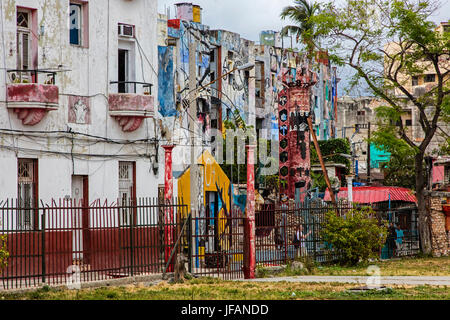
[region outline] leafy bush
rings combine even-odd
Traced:
[[[322,239],[332,245],[339,258],[340,263],[346,265],[355,265],[359,262],[366,262],[370,259],[377,258],[379,253],[379,249],[382,247],[386,240],[387,234],[387,222],[379,222],[374,211],[368,206],[363,208],[349,210],[344,216],[337,216],[335,211],[331,211],[326,214],[326,221],[323,225],[322,234]]]
[[[0,274],[2,270],[7,264],[7,260],[9,256],[9,254],[7,250],[7,236],[1,236],[0,234]]]

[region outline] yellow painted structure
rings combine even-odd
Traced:
[[[231,206],[231,201],[229,193],[230,185],[230,180],[211,154],[206,149],[196,162],[200,165],[199,168],[202,172],[203,180],[203,197],[204,201],[203,205],[206,205],[206,192],[220,192],[224,202],[218,213],[219,223],[218,230],[221,235],[224,231],[226,221],[226,217],[224,207],[225,205],[229,213]],[[182,200],[183,202],[188,208],[187,212],[190,212],[191,199],[190,198],[190,167],[178,178],[178,195]],[[222,248],[226,247],[227,239],[221,239]],[[216,187],[218,186],[220,190]]]
[[[193,22],[200,23],[201,23],[201,7],[197,5],[193,5]]]

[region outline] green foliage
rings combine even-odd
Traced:
[[[350,155],[351,152],[350,147],[350,142],[346,139],[331,139],[324,141],[318,141],[319,147],[323,158],[325,162],[331,162],[345,164],[348,170],[350,169],[351,163],[349,159],[338,154],[346,154]],[[314,145],[311,143],[311,164],[319,164],[318,155]]]
[[[327,186],[325,178],[322,172],[318,173],[311,171],[312,187],[312,189],[318,188],[319,190],[319,192],[325,192],[327,188]],[[335,184],[337,181],[337,179],[335,178],[329,178],[330,180],[331,185]]]
[[[408,153],[403,154],[401,153],[396,153],[391,155],[390,161],[381,165],[383,171],[385,176],[383,184],[387,186],[394,186],[407,188],[415,190],[415,159],[414,154]]]
[[[351,161],[347,158],[340,155],[341,154],[346,154],[350,155],[350,142],[346,139],[331,139],[324,141],[318,141],[322,156],[325,163],[329,162],[332,163],[338,163],[346,165],[346,170],[345,174],[349,174],[351,166]],[[318,173],[311,172],[312,188],[319,188],[320,193],[326,191],[327,185],[324,176],[322,172]],[[311,163],[312,165],[321,163],[319,161],[317,152],[314,145],[311,143]],[[336,182],[336,179],[330,178],[330,183],[333,184]]]
[[[7,264],[7,260],[9,256],[9,252],[7,250],[7,236],[5,235],[0,235],[0,274],[2,270]]]
[[[294,0],[294,6],[288,6],[283,9],[280,17],[284,20],[288,18],[296,24],[294,25],[289,25],[284,27],[281,32],[283,36],[288,35],[289,33],[296,36],[296,41],[299,42],[300,40],[306,45],[309,55],[312,56],[314,50],[315,42],[319,37],[316,32],[316,27],[311,18],[320,12],[320,4],[316,2],[305,0]]]
[[[395,186],[408,188],[412,189],[416,189],[415,168],[415,157],[418,151],[417,148],[412,147],[402,139],[397,136],[395,130],[397,130],[396,122],[401,119],[401,112],[397,112],[391,108],[382,106],[376,109],[376,114],[378,123],[378,129],[372,135],[370,141],[376,147],[390,153],[391,154],[389,162],[383,163],[380,167],[385,174],[384,185],[389,186]]]
[[[449,84],[447,80],[449,74],[445,63],[450,47],[450,32],[436,32],[436,26],[432,19],[433,14],[439,9],[440,3],[435,0],[416,1],[412,0],[356,0],[334,1],[321,2],[321,10],[308,20],[315,26],[315,36],[321,37],[329,52],[331,61],[341,66],[346,66],[355,71],[350,84],[356,86],[364,82],[374,95],[384,100],[387,104],[379,110],[379,116],[394,123],[399,120],[406,105],[412,106],[418,114],[418,130],[422,130],[424,139],[418,143],[408,135],[407,129],[403,126],[390,127],[393,136],[403,140],[412,148],[416,148],[423,154],[437,130],[437,123],[445,120],[450,98]],[[410,76],[420,76],[427,73],[435,73],[437,80],[435,85],[421,93],[410,93]]]
[[[324,241],[332,245],[339,257],[341,264],[350,265],[355,265],[359,262],[367,262],[369,259],[378,258],[378,251],[385,242],[387,235],[387,223],[380,223],[377,218],[375,212],[369,207],[358,209],[353,209],[349,211],[343,216],[337,216],[335,212],[331,211],[326,214],[326,221],[321,232],[322,238]]]

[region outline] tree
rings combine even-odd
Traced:
[[[387,222],[379,222],[373,209],[368,207],[357,209],[352,209],[342,216],[338,216],[335,211],[326,212],[326,218],[321,231],[322,239],[333,247],[339,258],[341,264],[355,265],[359,262],[365,262],[372,258],[377,258],[379,250],[385,242],[387,237]]]
[[[370,140],[373,145],[379,149],[386,151],[390,153],[390,158],[388,162],[380,164],[380,168],[384,171],[384,185],[389,186],[395,186],[415,189],[415,150],[409,146],[406,142],[400,139],[396,138],[395,127],[394,125],[386,125],[380,124],[380,129],[374,132]]]
[[[434,0],[404,0],[347,0],[341,5],[330,2],[321,6],[321,12],[310,18],[310,22],[316,26],[316,36],[325,37],[331,60],[341,66],[348,66],[355,71],[351,83],[356,86],[361,80],[366,83],[374,95],[383,99],[386,104],[380,112],[387,123],[399,123],[395,130],[395,137],[407,143],[414,151],[416,196],[418,201],[419,229],[422,251],[427,254],[431,253],[430,218],[426,209],[424,188],[426,182],[423,164],[425,153],[438,128],[438,122],[442,119],[443,109],[448,107],[450,93],[448,81],[450,74],[448,58],[450,50],[450,32],[436,33],[436,25],[429,19],[440,5]],[[419,128],[423,137],[423,141],[415,141],[408,136],[407,129],[400,120],[406,108],[411,108],[418,113]],[[422,75],[429,69],[436,75],[436,82],[427,92],[411,93],[408,87],[412,76]]]
[[[311,19],[311,18],[320,11],[320,7],[318,3],[311,2],[311,3],[307,0],[294,0],[295,6],[288,6],[283,9],[280,16],[283,20],[289,17],[293,22],[299,25],[291,25],[285,26],[282,30],[281,35],[284,36],[288,35],[290,33],[296,36],[296,40],[297,42],[301,39],[307,47],[311,56],[314,46],[314,42],[318,37],[315,32],[315,26]]]
[[[326,164],[327,162],[344,164],[346,167],[344,174],[348,174],[352,165],[349,159],[341,155],[344,154],[350,155],[351,152],[350,147],[350,143],[348,139],[332,139],[328,140],[318,141],[319,147],[321,151],[323,158]],[[325,192],[327,188],[327,184],[324,177],[323,173],[317,173],[311,172],[312,185],[312,189],[319,188],[319,192]],[[310,148],[311,155],[310,157],[311,161],[311,165],[320,164],[316,149],[314,145],[311,145],[311,150]],[[338,178],[330,178],[331,185],[335,185],[338,181]]]

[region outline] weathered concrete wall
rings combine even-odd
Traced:
[[[144,119],[142,125],[134,132],[125,133],[117,120],[109,114],[108,93],[117,93],[117,86],[109,83],[118,80],[118,48],[123,45],[133,49],[134,53],[129,55],[133,72],[131,80],[153,83],[152,96],[155,102],[158,94],[157,77],[157,2],[152,0],[134,1],[111,1],[103,0],[87,1],[89,22],[87,26],[88,44],[81,46],[71,45],[69,41],[69,0],[1,0],[4,29],[0,35],[4,47],[0,45],[0,128],[20,131],[28,131],[30,136],[18,136],[0,130],[1,145],[9,147],[0,149],[0,166],[9,169],[0,171],[0,198],[17,197],[17,158],[37,158],[39,165],[39,197],[46,201],[71,195],[71,175],[89,175],[89,199],[106,198],[116,200],[118,196],[118,161],[135,161],[137,170],[137,196],[157,196],[157,185],[163,183],[164,164],[163,149],[151,143],[120,144],[110,143],[111,139],[131,141],[156,138],[159,145],[163,144],[159,122],[155,119]],[[36,15],[33,38],[37,43],[35,68],[57,70],[56,82],[59,92],[59,105],[58,110],[48,112],[41,122],[33,126],[24,126],[13,111],[7,108],[5,84],[11,82],[4,69],[16,69],[16,7],[32,8]],[[118,23],[135,25],[136,39],[119,39],[117,30]],[[159,160],[159,171],[156,176],[151,169],[157,151]],[[40,74],[38,81],[41,85],[47,79]],[[109,155],[103,158],[83,156],[88,155]],[[85,135],[75,135],[67,134],[68,130]],[[138,85],[137,93],[142,94],[144,89]],[[37,132],[55,132],[50,135]],[[91,136],[102,137],[97,139]]]

